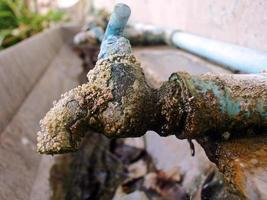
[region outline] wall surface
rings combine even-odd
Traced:
[[[267,50],[267,0],[200,0],[131,0],[94,0],[95,8],[106,8],[111,11],[116,2],[123,2],[131,6],[132,12],[131,20],[149,23],[165,27],[175,28],[208,37],[241,45],[252,48]]]

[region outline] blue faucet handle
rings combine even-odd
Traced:
[[[130,16],[131,12],[130,7],[125,4],[119,3],[118,5],[117,3],[113,11],[107,26],[104,37],[104,41],[107,37],[112,36],[122,36],[123,31],[125,27]]]
[[[105,34],[101,44],[100,52],[97,59],[101,59],[106,58],[110,55],[115,54],[130,54],[131,52],[131,47],[130,42],[126,38],[122,37],[122,34],[131,13],[131,11],[129,7],[125,4],[120,3],[115,6],[115,7],[113,12],[111,16],[105,32]]]

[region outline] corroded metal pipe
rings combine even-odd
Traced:
[[[209,158],[218,166],[219,170],[223,173],[226,180],[233,186],[233,190],[237,193],[240,199],[266,199],[267,183],[267,142],[266,131],[265,134],[259,136],[257,135],[252,135],[242,138],[236,138],[226,141],[216,142],[212,141],[208,141],[210,145],[205,145],[208,143],[201,144],[204,148]]]
[[[190,75],[187,73],[174,73],[166,83],[160,88],[159,93],[163,97],[159,96],[159,102],[164,100],[160,108],[167,106],[162,112],[167,125],[165,130],[161,124],[157,132],[163,135],[175,134],[179,139],[196,139],[208,134],[221,134],[227,131],[228,133],[245,130],[251,128],[256,129],[267,128],[267,74],[236,74],[232,75],[228,74],[220,75],[209,74],[201,75]]]

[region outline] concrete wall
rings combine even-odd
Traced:
[[[95,6],[98,8],[106,8],[111,10],[115,3],[119,2],[123,2],[131,6],[132,11],[132,15],[131,19],[152,24],[179,29],[216,39],[230,42],[257,49],[267,50],[267,0],[119,0],[94,0]]]

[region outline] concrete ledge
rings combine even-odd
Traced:
[[[54,159],[48,159],[43,157],[36,152],[36,133],[39,128],[39,121],[52,105],[52,101],[59,98],[61,94],[79,84],[78,77],[82,70],[81,61],[71,49],[66,40],[72,38],[71,34],[76,31],[70,28],[68,33],[65,27],[56,27],[24,41],[4,51],[0,52],[0,89],[1,93],[0,98],[0,165],[0,199],[6,200],[11,199],[48,199],[49,195],[48,191],[48,176],[51,164]]]

